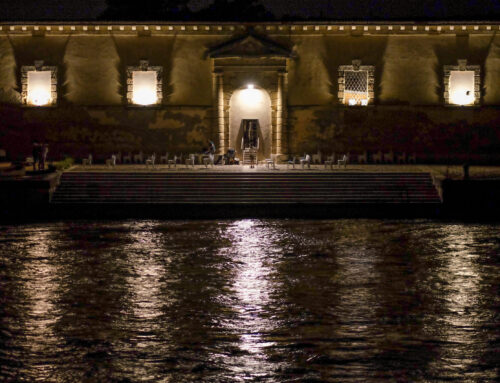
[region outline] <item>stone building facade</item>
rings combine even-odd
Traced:
[[[161,23],[148,24],[120,23],[4,23],[0,24],[0,146],[5,147],[13,159],[29,153],[32,139],[48,141],[53,156],[84,156],[90,152],[99,157],[118,151],[186,153],[200,151],[209,139],[215,141],[221,154],[231,147],[239,151],[248,121],[258,121],[259,155],[345,152],[357,153],[385,151],[416,153],[422,161],[447,161],[468,158],[484,161],[497,161],[500,148],[500,23],[250,23]]]

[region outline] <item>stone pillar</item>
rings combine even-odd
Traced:
[[[276,144],[275,153],[278,155],[284,154],[283,152],[284,146],[283,144],[285,140],[283,139],[284,135],[286,138],[286,121],[287,117],[286,112],[286,103],[287,81],[287,72],[285,71],[278,72],[278,77],[276,115]]]
[[[225,143],[225,122],[224,100],[223,77],[223,73],[219,72],[214,73],[215,77],[215,94],[217,101],[217,123],[218,145],[218,149],[220,155],[226,152]]]

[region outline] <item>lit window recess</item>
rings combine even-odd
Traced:
[[[372,65],[362,65],[361,60],[355,59],[357,60],[352,60],[352,65],[343,65],[339,66],[338,79],[338,95],[339,103],[348,106],[367,106],[373,101],[374,93],[374,79],[375,67]]]
[[[145,106],[149,106],[161,104],[162,100],[162,66],[150,66],[148,60],[140,60],[139,66],[127,67],[127,100],[130,105]]]
[[[475,77],[475,71],[451,71],[449,79],[449,100],[450,104],[458,105],[462,106],[473,105],[475,102],[475,91],[474,93],[475,85],[474,81]]]
[[[344,104],[351,106],[364,106],[368,105],[369,94],[368,91],[368,72],[363,70],[356,71],[354,70],[348,70],[344,72],[345,85],[344,92]]]
[[[445,103],[449,105],[464,106],[469,106],[478,105],[480,102],[480,72],[481,70],[479,65],[469,65],[465,59],[458,59],[458,65],[444,65],[444,95]]]
[[[29,71],[27,74],[27,104],[37,106],[44,106],[52,104],[51,86],[52,84],[51,75],[51,71]]]
[[[21,67],[21,82],[22,86],[21,93],[22,102],[24,105],[40,107],[43,106],[55,106],[57,101],[57,66],[45,66],[42,60],[35,60],[34,65],[24,66]]]
[[[139,105],[152,105],[158,103],[157,90],[157,71],[134,71],[132,74],[132,81],[133,85],[132,94],[132,103]]]

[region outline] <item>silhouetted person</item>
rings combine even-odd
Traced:
[[[37,167],[37,163],[39,163],[40,158],[41,148],[40,144],[35,140],[36,141],[33,141],[32,153],[33,163],[33,171],[36,171]]]
[[[45,143],[40,146],[39,171],[40,170],[44,170],[45,168],[45,164],[48,152],[48,144]]]
[[[211,154],[215,155],[216,151],[216,147],[213,141],[209,140],[208,143],[208,148],[209,154]]]

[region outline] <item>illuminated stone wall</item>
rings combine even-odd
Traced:
[[[61,32],[55,24],[50,30],[35,30],[32,24],[24,30],[19,24],[13,28],[1,23],[0,38],[0,110],[4,118],[0,122],[0,145],[13,152],[29,151],[32,138],[45,139],[53,143],[53,152],[77,156],[88,150],[107,152],[132,150],[183,152],[201,150],[207,138],[215,139],[217,135],[212,61],[206,54],[210,48],[244,32],[242,25],[199,27],[176,25],[171,31],[165,24],[157,34],[153,25],[147,30],[139,25],[134,31],[129,24],[122,32],[116,24],[110,33],[105,24],[98,30],[91,26],[86,30],[80,25],[73,31],[65,24]],[[293,50],[295,58],[288,61],[287,105],[289,109],[283,146],[290,153],[323,150],[376,150],[380,149],[409,150],[416,146],[423,150],[438,150],[439,146],[431,143],[431,136],[449,125],[469,124],[473,130],[483,126],[495,132],[500,125],[500,46],[499,25],[481,26],[479,31],[469,24],[465,33],[457,24],[455,31],[440,34],[434,25],[427,32],[421,24],[417,32],[395,28],[391,30],[385,25],[380,33],[371,24],[366,32],[361,25],[355,30],[322,24],[318,28],[288,25],[281,27],[277,24],[271,27],[255,26],[256,32]],[[468,64],[481,66],[481,98],[479,107],[465,108],[448,107],[444,105],[443,70],[444,65],[457,65],[458,59],[466,59]],[[57,107],[38,109],[21,106],[21,66],[33,64],[34,60],[43,60],[45,65],[58,67]],[[350,108],[341,105],[338,98],[338,66],[351,64],[353,60],[361,60],[362,65],[375,65],[374,106]],[[162,100],[160,105],[142,108],[127,106],[127,67],[137,66],[140,60],[148,60],[150,65],[163,67]],[[232,84],[233,88],[244,87],[244,83]],[[490,148],[498,144],[490,141]],[[273,89],[265,89],[272,95]]]

